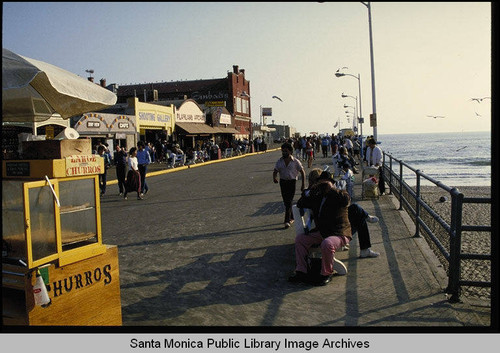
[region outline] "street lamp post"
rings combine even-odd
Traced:
[[[368,10],[369,24],[369,29],[370,51],[371,66],[372,100],[372,104],[373,116],[375,123],[373,127],[373,136],[377,142],[377,122],[376,109],[375,86],[374,61],[373,48],[372,26],[371,13],[371,6],[370,2],[360,2],[365,6],[366,6]]]
[[[357,96],[353,96],[347,95],[343,93],[342,93],[341,97],[344,98],[349,97],[355,99],[356,103],[355,111],[356,113],[355,117],[356,119],[356,128],[358,128],[359,122],[359,113],[358,102],[358,98]],[[356,129],[357,134],[359,134],[358,129]]]
[[[337,77],[350,76],[355,78],[358,80],[358,84],[359,104],[359,114],[361,121],[360,123],[361,127],[361,141],[363,137],[363,128],[362,130],[363,125],[363,121],[364,121],[362,113],[362,109],[361,90],[360,79],[360,75],[358,72],[358,76],[357,76],[350,74],[338,72],[336,72],[335,75]]]
[[[356,107],[345,105],[347,104],[344,104],[344,108],[352,108],[354,110],[353,117],[353,131],[357,129],[355,129],[356,123]]]

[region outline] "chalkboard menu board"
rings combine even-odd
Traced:
[[[9,176],[30,176],[30,163],[28,162],[6,162],[6,175]]]

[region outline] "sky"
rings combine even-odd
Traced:
[[[352,126],[352,117],[348,119],[346,111],[352,116],[357,101],[352,97],[342,98],[341,93],[357,98],[361,84],[361,111],[364,118],[363,135],[373,134],[368,117],[373,112],[368,9],[360,2],[197,2],[123,2],[56,2],[3,2],[2,46],[21,55],[53,64],[83,77],[87,76],[86,69],[93,69],[96,81],[104,77],[108,83],[120,84],[222,78],[236,65],[245,70],[245,78],[250,81],[252,122],[260,123],[260,107],[272,107],[273,115],[268,121],[291,126],[304,135],[312,132],[333,133],[336,121],[342,128]],[[377,121],[377,134],[485,131],[491,131],[491,98],[478,103],[470,98],[491,97],[491,2],[371,2]],[[343,72],[354,76],[335,77],[335,72],[344,67]],[[271,97],[280,96],[282,102]],[[445,117],[435,119],[427,115]]]

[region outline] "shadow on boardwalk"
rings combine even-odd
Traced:
[[[347,276],[335,276],[328,286],[320,287],[290,283],[286,280],[293,272],[295,264],[293,227],[284,231],[282,226],[283,210],[278,187],[270,180],[272,168],[280,153],[269,153],[215,164],[208,168],[202,167],[150,178],[153,187],[144,202],[117,202],[113,198],[103,199],[103,217],[111,217],[118,207],[121,212],[137,212],[138,217],[150,217],[152,223],[135,229],[133,220],[124,219],[121,228],[110,226],[103,235],[110,234],[108,243],[119,244],[123,325],[138,326],[186,327],[233,326],[313,327],[330,326],[367,327],[414,327],[420,329],[435,327],[486,327],[490,325],[490,308],[473,306],[467,303],[450,304],[445,296],[446,274],[423,238],[412,238],[413,226],[406,213],[397,210],[393,196],[385,195],[376,200],[357,201],[371,214],[379,216],[380,222],[369,225],[373,250],[382,253],[378,258],[361,259],[356,235],[348,251],[339,252],[335,255],[347,265]],[[201,174],[208,183],[214,180],[223,187],[212,191],[194,186],[189,194],[174,192],[176,183],[190,183],[199,179]],[[150,213],[158,207],[166,207],[158,221]],[[234,179],[246,182],[247,188],[232,185]],[[185,210],[192,210],[202,205],[204,209],[199,215]],[[316,164],[321,167],[331,159],[319,159]],[[355,194],[360,195],[361,189],[359,183],[355,187]],[[131,228],[130,232],[124,234],[123,229]]]

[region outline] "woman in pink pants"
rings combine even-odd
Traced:
[[[322,254],[321,277],[318,285],[325,285],[330,282],[334,272],[341,274],[346,274],[346,267],[339,261],[334,258],[335,252],[350,242],[352,238],[351,229],[348,216],[348,208],[350,201],[350,197],[346,191],[336,189],[331,181],[330,173],[323,172],[315,185],[298,200],[297,207],[302,208],[308,208],[312,209],[314,215],[318,215],[315,219],[316,228],[307,234],[301,234],[297,235],[295,241],[296,263],[296,274],[288,279],[292,282],[308,282],[307,274],[307,257],[309,249],[315,245],[320,244]]]

